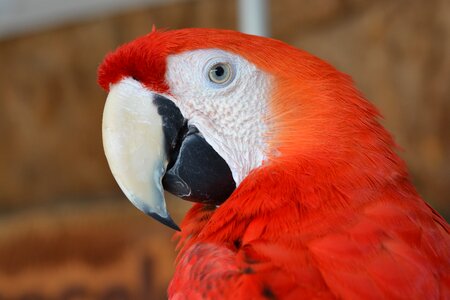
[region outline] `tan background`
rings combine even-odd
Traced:
[[[96,85],[96,69],[105,54],[121,44],[150,31],[152,24],[168,28],[199,27],[236,28],[236,1],[212,0],[191,1],[141,9],[46,29],[0,41],[0,299],[162,299],[173,268],[174,245],[170,240],[171,231],[144,216],[125,200],[116,186],[106,164],[101,145],[101,114],[106,94]],[[312,52],[353,76],[358,87],[378,106],[385,118],[384,124],[392,131],[404,151],[401,155],[406,159],[419,192],[436,208],[448,218],[450,214],[448,199],[450,194],[450,15],[450,0],[271,0],[272,36]],[[171,200],[170,209],[179,222],[188,204]]]

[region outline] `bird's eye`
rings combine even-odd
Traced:
[[[219,63],[215,64],[210,68],[208,76],[211,81],[217,84],[223,84],[229,82],[232,78],[232,69],[230,64],[226,63]]]

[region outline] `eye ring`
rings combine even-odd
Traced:
[[[228,63],[219,62],[210,67],[208,73],[209,80],[214,83],[222,85],[227,83],[232,79],[233,75],[232,66]]]

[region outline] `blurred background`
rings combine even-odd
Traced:
[[[101,142],[101,117],[106,94],[96,85],[96,70],[105,54],[123,43],[149,32],[154,23],[158,28],[209,27],[233,29],[254,28],[254,11],[239,14],[239,3],[234,0],[188,0],[180,1],[146,0],[89,0],[69,1],[47,0],[0,0],[0,299],[164,299],[167,285],[173,271],[175,245],[171,240],[172,231],[143,215],[126,200],[116,185],[106,163]],[[360,90],[380,109],[385,118],[383,122],[403,148],[402,157],[407,161],[415,186],[428,202],[448,219],[450,215],[450,42],[450,0],[273,0],[267,2],[267,21],[260,26],[261,32],[316,54],[352,76]],[[189,204],[172,199],[168,207],[179,223]]]

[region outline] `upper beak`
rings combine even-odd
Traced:
[[[118,184],[127,197],[137,208],[166,225],[176,230],[180,230],[167,211],[164,195],[163,188],[175,195],[191,201],[219,204],[226,200],[236,187],[228,165],[222,158],[206,141],[200,132],[194,126],[190,126],[174,102],[143,87],[139,82],[127,78],[116,84],[112,85],[105,105],[103,117],[103,141],[105,153],[112,172]]]

